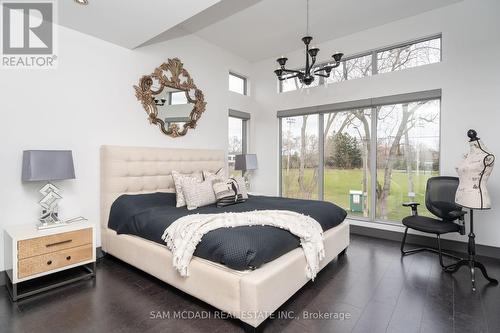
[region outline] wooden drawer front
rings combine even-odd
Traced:
[[[20,260],[18,262],[18,278],[22,278],[56,269],[92,259],[93,255],[92,244],[87,244],[87,245],[76,247],[38,256]]]
[[[86,229],[79,230],[63,233],[24,240],[18,242],[18,259],[22,259],[58,251],[69,248],[80,246],[87,244],[92,244],[92,228],[88,228]]]

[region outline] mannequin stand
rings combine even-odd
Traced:
[[[475,283],[475,268],[477,268],[481,271],[483,275],[490,283],[494,284],[498,284],[498,281],[488,276],[485,266],[480,262],[475,260],[476,251],[475,246],[475,236],[473,228],[473,211],[474,210],[470,209],[470,231],[468,237],[468,259],[463,259],[454,264],[445,267],[445,271],[450,273],[454,273],[463,266],[469,266],[471,274],[472,290],[474,291],[476,290]]]

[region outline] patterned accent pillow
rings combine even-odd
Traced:
[[[238,186],[238,194],[242,194],[241,195],[243,199],[248,199],[248,193],[245,180],[244,179],[242,176],[237,176],[232,178],[237,182]]]
[[[184,196],[182,188],[182,180],[186,178],[187,179],[192,179],[198,182],[200,181],[199,177],[194,177],[196,176],[190,175],[182,174],[174,170],[172,170],[172,175],[174,183],[174,185],[176,193],[176,207],[181,207],[186,206],[186,202]]]
[[[215,194],[216,200],[219,200],[226,197],[235,197],[236,193],[234,190],[231,182],[221,181],[219,182],[214,182],[213,185],[213,189]]]
[[[223,174],[225,173],[223,168],[220,168],[219,170],[214,173],[209,171],[204,170],[202,171],[203,179],[204,180],[218,180],[222,181],[226,179],[225,175]]]
[[[234,178],[229,178],[231,179],[221,181],[217,179],[213,180],[213,188],[217,202],[217,206],[221,207],[238,203],[244,202],[248,197],[244,181],[242,177],[240,177],[239,182]]]
[[[187,206],[187,210],[192,210],[197,208],[216,203],[216,199],[212,184],[212,182],[208,180],[201,182],[193,178],[186,177],[181,180],[182,184],[182,189]]]
[[[202,172],[204,181],[205,180],[212,180],[214,184],[217,182],[228,182],[232,179],[233,179],[237,182],[238,188],[238,194],[242,194],[241,195],[243,199],[248,199],[248,193],[246,183],[243,177],[239,176],[232,177],[228,179],[227,180],[224,176],[224,169],[222,168],[217,171],[217,172],[213,173],[205,170]]]

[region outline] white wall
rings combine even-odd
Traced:
[[[259,166],[255,176],[254,185],[257,191],[273,195],[278,194],[278,122],[275,111],[280,110],[434,89],[442,88],[441,149],[441,174],[446,175],[455,175],[454,167],[467,149],[466,130],[474,127],[490,149],[500,157],[499,127],[500,123],[500,100],[498,96],[500,89],[500,21],[498,17],[500,2],[496,0],[467,0],[460,3],[364,31],[319,45],[321,57],[329,57],[333,51],[341,50],[347,55],[439,33],[443,35],[443,62],[412,69],[334,84],[324,87],[311,88],[301,93],[297,91],[277,94],[276,79],[273,71],[277,66],[274,58],[255,64],[253,75],[256,110],[254,117],[258,131],[254,136],[253,149],[258,152]],[[493,210],[476,213],[476,241],[480,244],[500,246],[500,170],[496,170],[490,178],[489,187],[492,196]],[[300,67],[303,63],[303,49],[287,55],[289,67]],[[401,227],[393,228],[371,223],[360,224],[401,231]]]
[[[250,67],[248,63],[197,37],[191,36],[131,51],[60,26],[58,35],[59,63],[57,70],[0,71],[0,140],[1,144],[0,155],[0,271],[3,271],[3,226],[12,224],[35,223],[39,212],[40,195],[37,191],[42,184],[22,184],[21,179],[21,167],[22,151],[28,149],[73,149],[77,179],[57,183],[63,190],[60,208],[62,218],[83,215],[93,222],[99,224],[99,147],[104,144],[184,148],[208,148],[227,149],[227,116],[229,108],[250,112],[250,98],[228,92],[228,73],[230,69],[242,73],[248,73]],[[207,107],[196,129],[191,131],[184,137],[175,139],[163,135],[158,128],[149,124],[145,113],[136,98],[133,87],[142,75],[148,74],[169,57],[179,57],[190,72],[197,86],[204,91]]]

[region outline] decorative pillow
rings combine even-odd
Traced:
[[[238,186],[238,193],[241,194],[243,199],[248,199],[248,193],[246,183],[243,177],[241,176],[237,176],[232,178],[237,182]]]
[[[216,199],[214,191],[212,186],[212,182],[208,180],[201,182],[193,178],[186,177],[181,180],[182,184],[182,189],[187,207],[188,210],[192,210],[200,207],[216,203]]]
[[[225,169],[221,168],[219,170],[214,173],[206,170],[202,171],[203,179],[204,180],[213,180],[215,179],[220,180],[222,181],[226,179],[224,174],[224,170]]]
[[[230,197],[234,198],[237,193],[235,191],[232,185],[233,185],[232,182],[228,181],[223,181],[219,182],[214,182],[213,185],[213,189],[215,194],[216,200],[219,200],[226,197]]]
[[[182,188],[182,180],[186,178],[188,179],[192,179],[198,182],[200,181],[198,177],[191,175],[182,174],[176,171],[172,170],[172,175],[174,183],[175,190],[176,192],[176,207],[181,207],[186,206],[186,202],[184,196]]]
[[[244,198],[240,190],[238,182],[233,178],[223,181],[213,180],[213,188],[217,202],[217,206],[220,207],[234,204],[244,202],[249,197],[246,193],[246,188],[245,191],[246,198]]]
[[[217,171],[218,172],[213,173],[205,170],[202,172],[204,181],[205,180],[212,180],[214,184],[217,182],[226,182],[226,184],[229,180],[233,179],[237,182],[238,188],[238,194],[241,194],[243,199],[248,199],[248,195],[247,190],[246,183],[243,177],[239,176],[232,177],[228,179],[227,180],[224,176],[224,169],[222,168]]]

